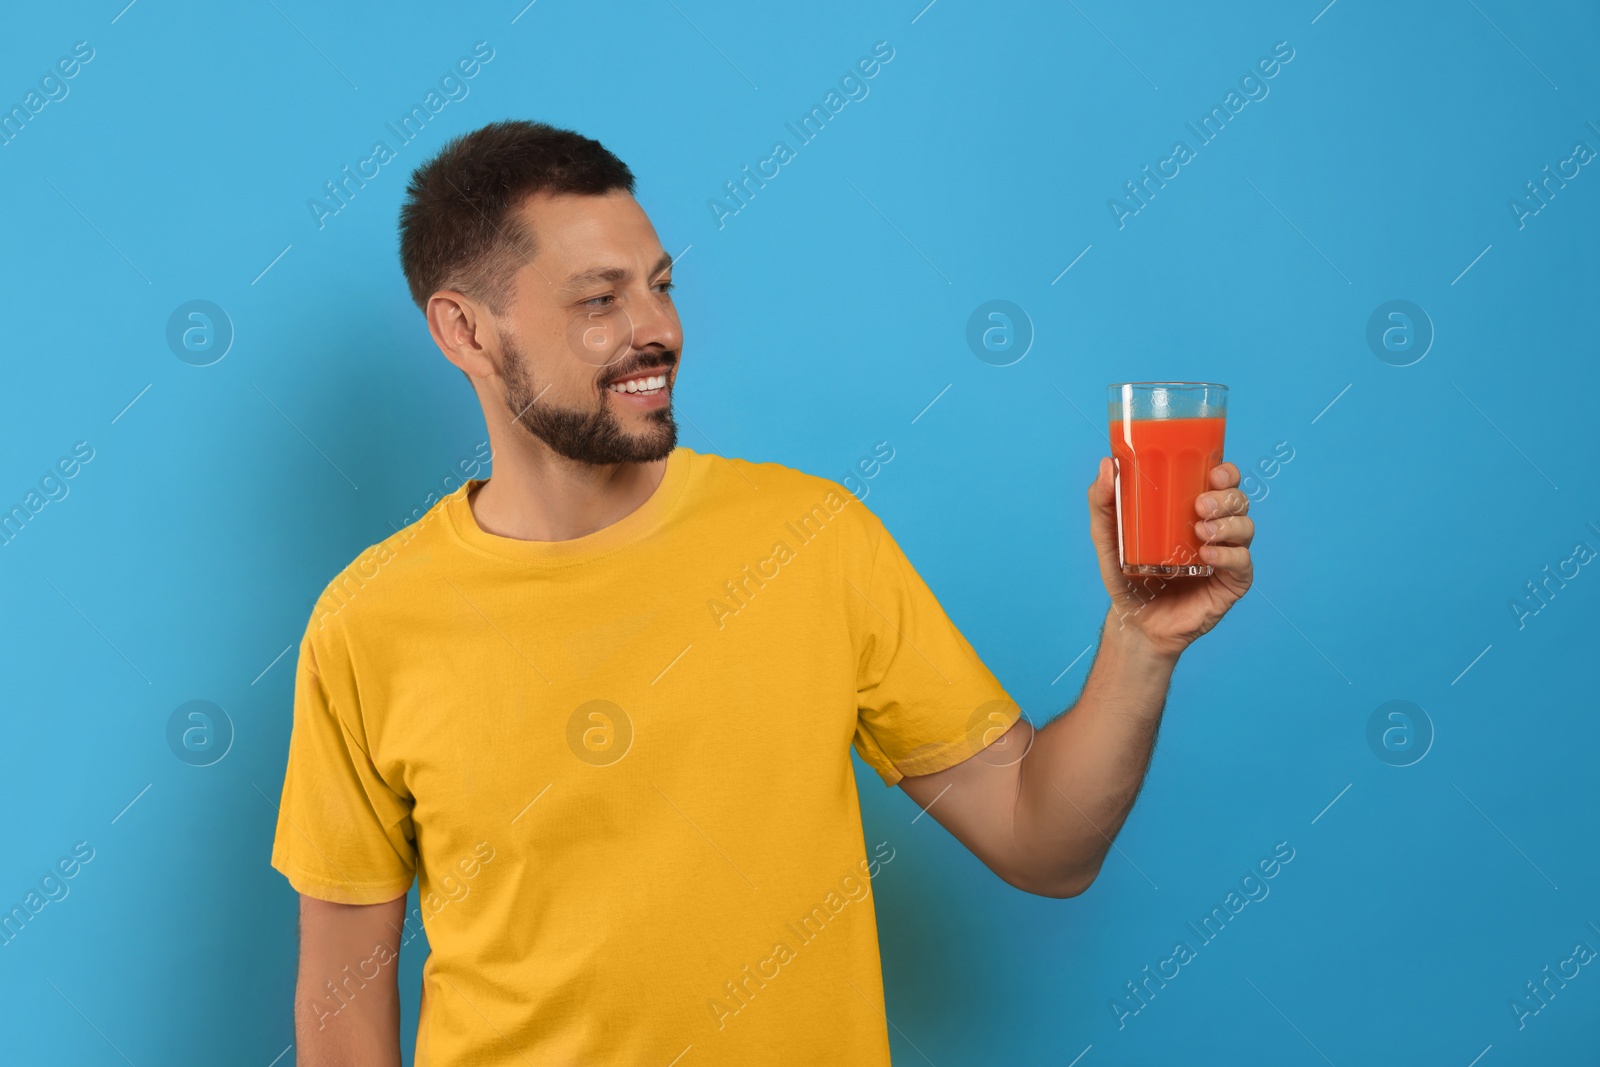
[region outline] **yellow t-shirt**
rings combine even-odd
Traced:
[[[466,482],[414,523],[364,552],[323,591],[300,646],[288,763],[271,862],[301,894],[352,905],[385,902],[407,893],[415,874],[429,943],[415,1061],[420,1067],[556,1064],[886,1065],[889,1057],[871,879],[894,859],[894,841],[864,842],[850,745],[888,784],[955,765],[993,741],[1021,712],[947,616],[878,518],[840,484],[774,464],[728,459],[677,447],[653,496],[614,525],[575,540],[535,543],[489,534],[476,524],[467,496],[482,480]],[[394,960],[384,952],[337,975],[323,1009],[329,1016]]]

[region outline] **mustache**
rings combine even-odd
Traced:
[[[606,386],[614,382],[652,371],[663,370],[669,371],[676,365],[678,358],[676,354],[668,352],[641,357],[619,368],[615,369],[601,380],[600,385]]]

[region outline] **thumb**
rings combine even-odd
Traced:
[[[1120,574],[1115,507],[1115,480],[1113,463],[1111,457],[1101,457],[1095,480],[1088,486],[1088,504],[1090,515],[1090,535],[1105,574]]]

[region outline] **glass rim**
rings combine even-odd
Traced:
[[[1225,390],[1229,388],[1226,384],[1210,382],[1182,382],[1160,381],[1141,381],[1137,382],[1108,383],[1107,389],[1119,389],[1129,386],[1166,386],[1215,388]]]

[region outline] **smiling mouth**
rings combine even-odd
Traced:
[[[609,391],[628,394],[655,395],[665,390],[670,376],[663,372],[661,373],[642,373],[610,383],[606,387]]]

